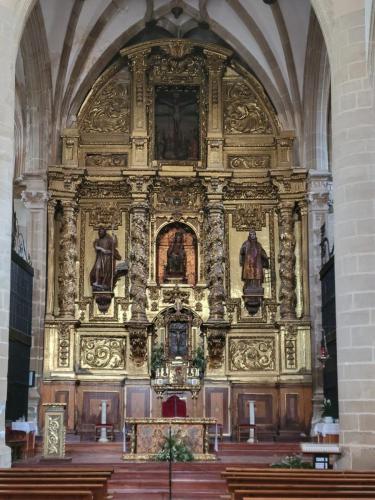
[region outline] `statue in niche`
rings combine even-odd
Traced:
[[[121,257],[117,249],[117,237],[108,235],[105,228],[101,227],[98,231],[98,237],[94,242],[94,246],[96,253],[96,259],[93,267],[90,273],[90,281],[93,291],[98,292],[112,292],[115,280],[116,264],[116,260],[121,260]]]
[[[199,160],[199,117],[198,94],[198,87],[168,86],[157,86],[155,89],[155,155],[157,160]]]
[[[255,314],[259,308],[264,295],[264,291],[262,287],[262,283],[264,278],[264,269],[269,269],[269,260],[267,255],[261,244],[258,243],[256,233],[254,229],[250,229],[248,239],[242,244],[240,252],[240,264],[242,267],[242,280],[244,281],[243,294],[244,302],[247,309],[250,314]]]
[[[165,270],[164,282],[186,282],[186,254],[184,246],[184,233],[181,231],[177,231],[174,235],[174,237],[169,246],[167,253],[167,262]]]

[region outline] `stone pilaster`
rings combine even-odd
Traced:
[[[27,211],[27,247],[30,254],[33,269],[34,269],[33,287],[32,310],[32,343],[30,355],[30,370],[35,371],[35,387],[29,389],[28,419],[32,420],[37,420],[40,396],[39,391],[39,385],[43,370],[43,350],[45,303],[46,271],[46,234],[47,212],[46,208],[49,195],[45,190],[24,190],[21,195]],[[38,180],[34,179],[26,184],[35,184],[36,181],[43,189],[44,181],[41,179]]]
[[[74,319],[75,313],[76,283],[76,269],[77,253],[76,246],[77,242],[76,209],[76,201],[69,199],[67,200],[62,200],[63,211],[61,232],[60,239],[59,274],[58,278],[59,286],[59,293],[58,297],[59,309],[59,314],[61,318]]]
[[[294,201],[281,201],[279,207],[280,242],[279,264],[280,262],[280,290],[279,294],[281,319],[292,320],[296,318],[295,305],[296,307],[295,274],[295,246],[296,244],[294,230],[294,220],[293,216],[294,208]]]
[[[223,145],[224,141],[223,132],[222,109],[222,77],[225,67],[226,55],[212,53],[212,51],[204,51],[207,59],[209,96],[208,97],[209,117],[207,131],[207,168],[223,168]]]
[[[132,115],[131,132],[132,152],[131,167],[139,167],[143,168],[147,163],[147,134],[146,105],[146,77],[145,73],[147,68],[146,59],[150,51],[148,50],[136,50],[128,54],[130,63],[129,65],[132,75]]]

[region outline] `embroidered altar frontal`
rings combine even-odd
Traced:
[[[171,434],[178,441],[186,445],[193,454],[194,459],[199,460],[216,460],[216,455],[209,453],[209,427],[215,425],[215,419],[207,418],[145,418],[143,419],[126,419],[126,426],[131,427],[129,452],[123,455],[123,460],[146,460],[153,459],[158,452],[162,449],[166,438]]]

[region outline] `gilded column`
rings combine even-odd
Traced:
[[[226,297],[224,285],[224,264],[225,260],[224,243],[224,209],[222,203],[211,203],[207,206],[206,233],[205,260],[206,268],[206,277],[209,290],[209,295],[208,299],[210,311],[209,321],[224,320],[224,302]]]
[[[74,319],[75,311],[76,285],[76,267],[77,253],[76,249],[77,237],[76,214],[76,202],[70,199],[62,201],[63,210],[60,243],[59,276],[58,275],[59,289],[59,293],[58,300],[60,312],[60,317],[70,319]]]
[[[131,310],[131,321],[147,321],[146,313],[147,299],[146,294],[148,274],[148,246],[149,234],[148,227],[149,223],[148,218],[148,205],[144,203],[135,203],[131,209],[131,240],[130,263],[130,280],[131,284],[130,291],[130,297],[132,301]]]
[[[302,231],[302,263],[303,295],[303,301],[304,305],[303,310],[303,317],[306,317],[310,315],[309,280],[308,277],[309,273],[308,256],[308,237],[309,239],[308,230],[308,215],[307,202],[303,201],[299,205],[301,215]]]
[[[209,178],[205,181],[207,188],[207,193],[208,203],[206,207],[205,231],[206,235],[205,246],[205,270],[207,286],[209,291],[208,301],[209,303],[209,320],[203,325],[206,332],[208,359],[208,370],[214,370],[220,369],[223,370],[226,335],[228,328],[228,323],[225,319],[225,306],[226,294],[224,285],[225,275],[225,230],[224,209],[222,201],[222,195],[226,180],[214,178]]]
[[[47,211],[47,219],[48,241],[48,263],[47,288],[46,315],[47,319],[51,319],[54,314],[55,288],[55,218],[56,200],[51,198],[48,202]]]
[[[293,217],[294,205],[294,201],[282,201],[279,207],[280,241],[280,251],[279,255],[280,269],[280,290],[279,294],[280,306],[280,314],[283,319],[295,319],[296,315],[295,306],[296,306],[295,275],[295,246],[296,244],[294,230],[294,221]]]

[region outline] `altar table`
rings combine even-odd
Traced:
[[[217,423],[215,418],[129,418],[125,420],[125,426],[128,432],[130,426],[130,448],[123,455],[123,460],[152,460],[164,445],[165,438],[169,436],[170,428],[172,435],[183,441],[191,451],[195,460],[216,460],[216,455],[209,452],[209,427]]]

